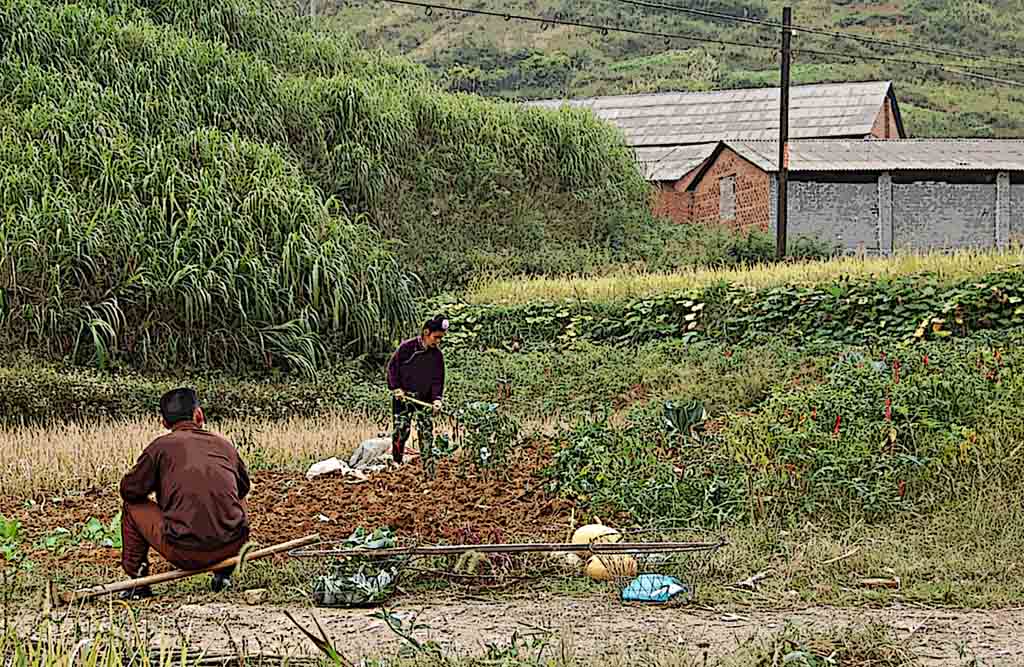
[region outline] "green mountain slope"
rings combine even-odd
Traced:
[[[491,96],[531,98],[778,85],[777,56],[772,50],[662,39],[611,32],[607,34],[569,26],[549,26],[450,12],[424,10],[371,0],[320,0],[319,12],[335,17],[338,26],[355,34],[366,45],[405,54],[427,65],[447,87]],[[967,69],[980,64],[797,32],[793,39],[794,48],[824,52],[831,55],[795,54],[793,83],[878,79],[894,79],[909,133],[915,136],[1024,136],[1024,88],[967,79],[924,65],[864,60],[852,64],[848,56],[865,55],[934,62]],[[1024,38],[1021,0],[881,0],[826,2],[819,0],[704,0],[700,2],[664,1],[739,16],[779,21],[783,4],[793,6],[795,24],[879,38],[994,54],[1008,60]],[[769,46],[778,45],[778,32],[752,25],[702,19],[688,14],[633,6],[614,0],[454,0],[447,5],[591,23],[628,26],[636,29]],[[989,76],[1024,81],[1024,64],[1012,71],[983,71]]]

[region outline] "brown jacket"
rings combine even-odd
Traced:
[[[201,429],[192,422],[178,422],[170,433],[154,440],[144,451],[135,465],[123,478],[120,487],[121,496],[126,503],[143,502],[152,491],[163,516],[163,534],[170,544],[193,550],[211,551],[240,539],[247,539],[249,532],[248,519],[242,501],[251,489],[248,471],[236,448],[223,437]]]

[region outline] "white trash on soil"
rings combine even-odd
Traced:
[[[356,449],[351,456],[348,463],[349,468],[358,469],[371,464],[391,453],[391,439],[384,436],[363,441]]]
[[[368,474],[381,471],[389,467],[391,450],[391,442],[389,438],[383,437],[365,440],[355,450],[347,463],[335,457],[317,462],[310,467],[306,474],[307,481],[319,476],[335,473],[339,473],[357,483],[368,481]]]

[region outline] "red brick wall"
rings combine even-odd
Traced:
[[[871,136],[877,139],[900,139],[899,132],[892,106],[891,99],[887,97],[883,109],[880,110],[872,129]]]
[[[690,221],[691,213],[691,193],[677,190],[672,183],[655,183],[652,207],[653,214],[658,217],[670,219],[674,222],[682,224]]]
[[[755,228],[765,231],[769,230],[772,209],[770,175],[738,155],[729,148],[724,148],[714,163],[692,190],[691,221],[708,225],[723,224],[738,230],[748,231]],[[721,178],[735,176],[735,215],[732,220],[724,221],[720,220],[719,204],[720,200],[719,183]]]

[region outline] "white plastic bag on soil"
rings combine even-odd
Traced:
[[[310,480],[318,476],[340,471],[348,470],[348,466],[334,456],[332,458],[315,463],[309,468],[306,474],[307,479]]]
[[[361,443],[352,454],[348,463],[349,467],[356,469],[365,467],[371,465],[378,460],[390,454],[391,450],[391,438],[383,437],[367,439]]]

